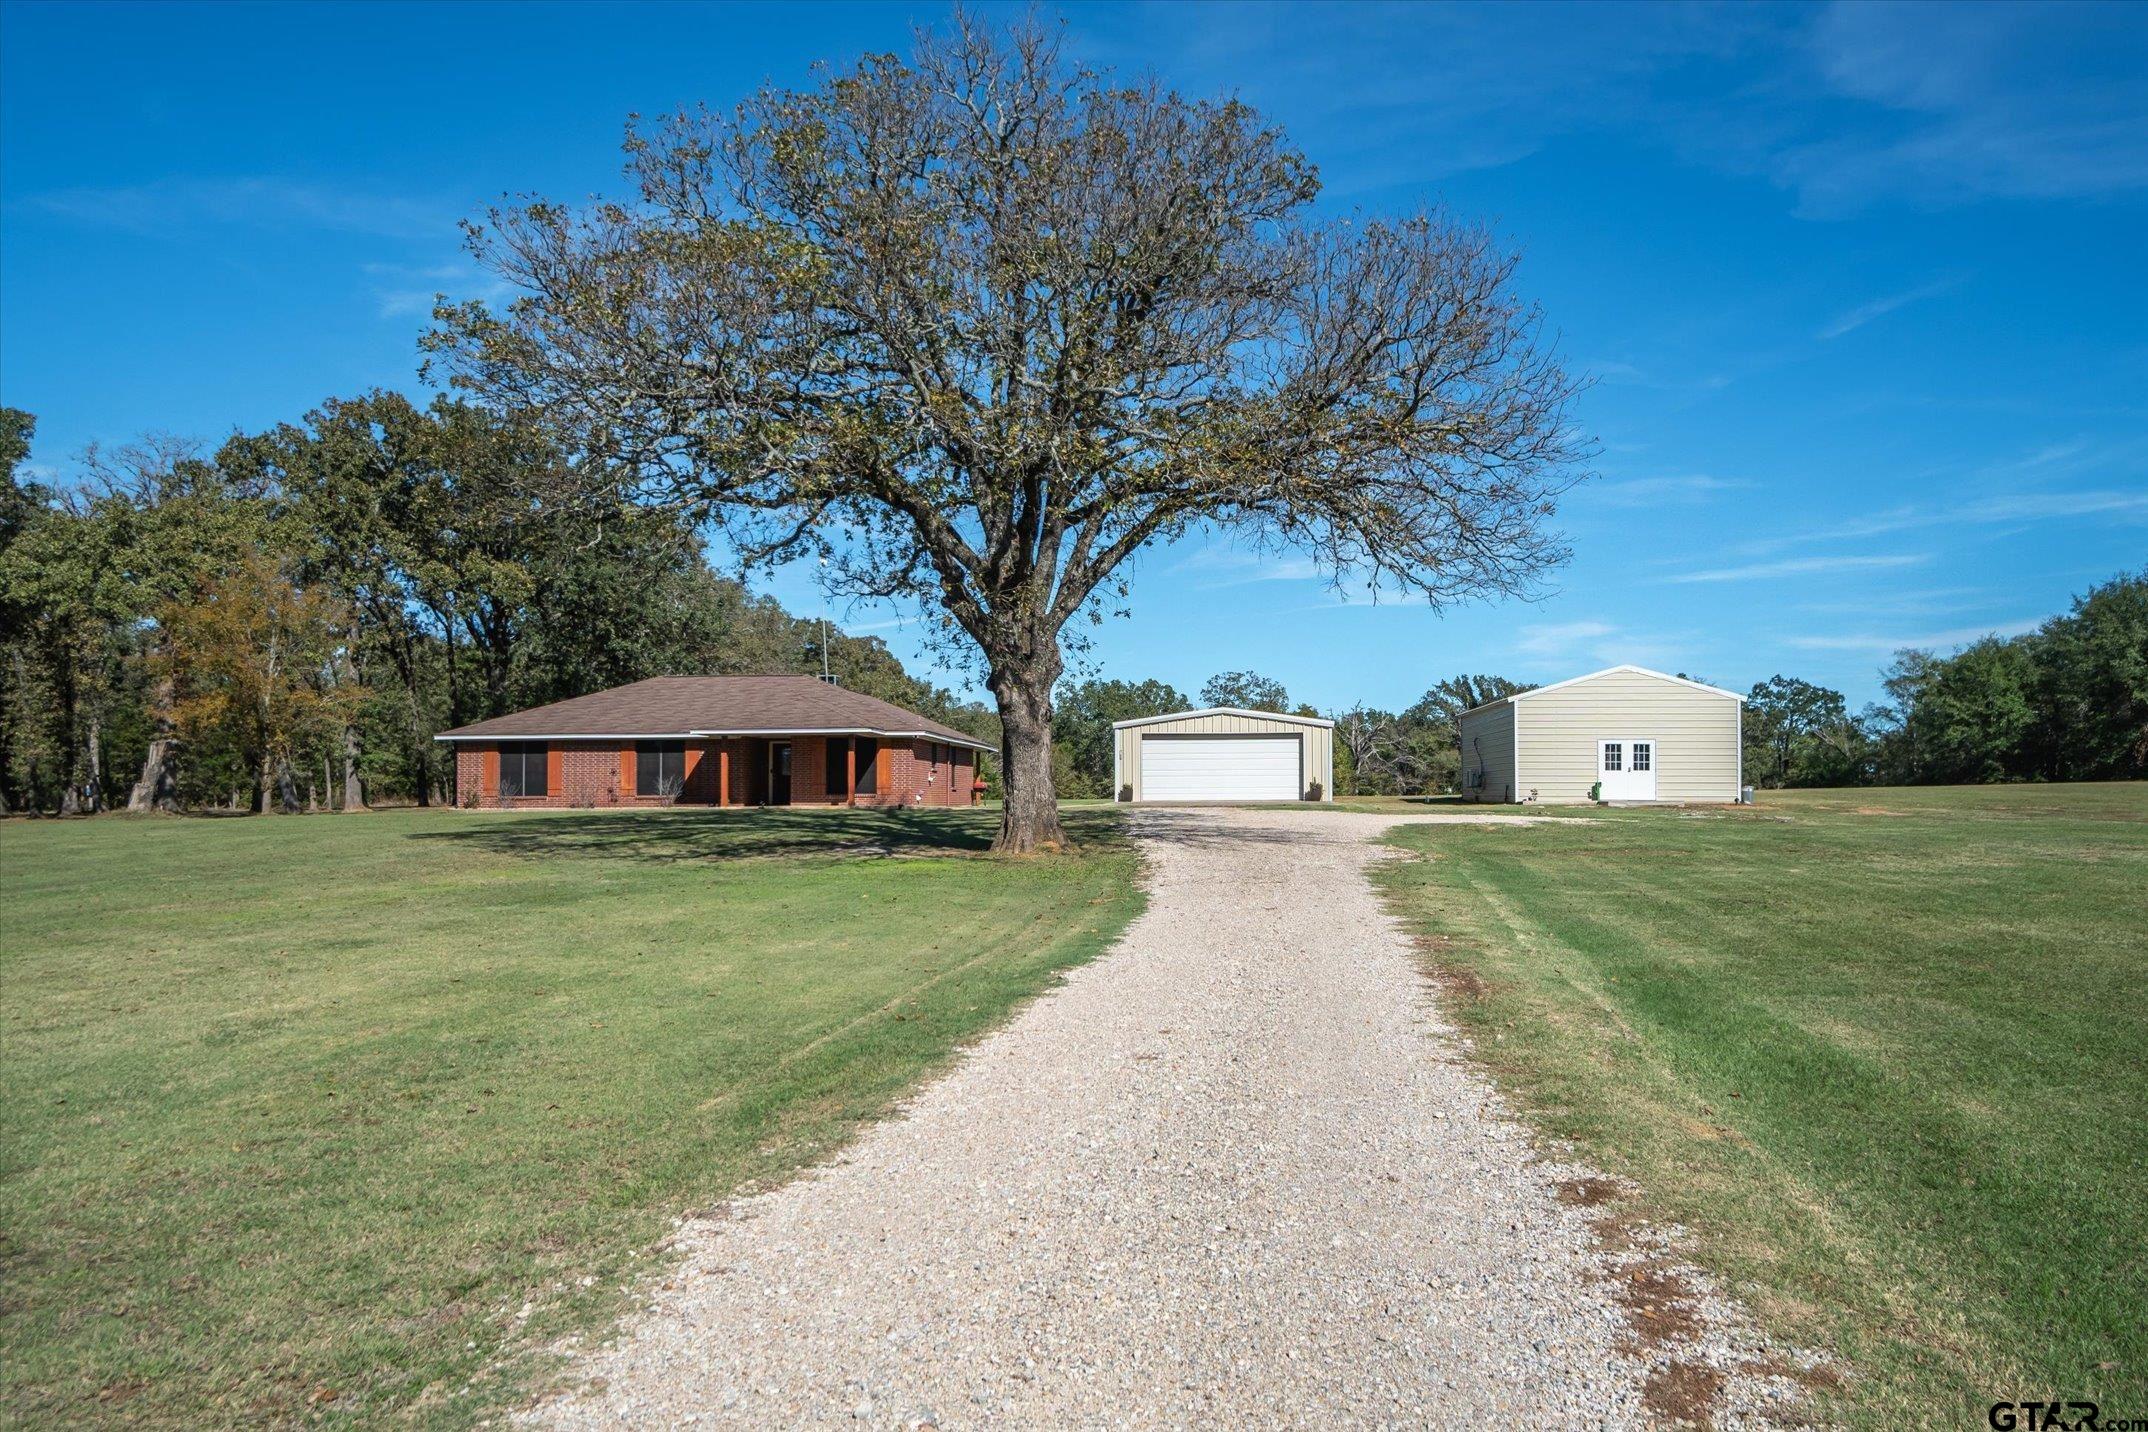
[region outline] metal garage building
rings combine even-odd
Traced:
[[[1319,800],[1332,801],[1332,721],[1319,718],[1220,707],[1114,722],[1114,794],[1120,800],[1159,802],[1285,801],[1310,799],[1317,785]]]
[[[1636,666],[1619,666],[1509,696],[1463,713],[1460,720],[1462,792],[1475,801],[1569,803],[1588,801],[1592,785],[1609,801],[1734,802],[1743,787],[1742,695]]]

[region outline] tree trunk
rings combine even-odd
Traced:
[[[1052,769],[1052,689],[1059,665],[1055,649],[1050,659],[1022,667],[995,664],[990,683],[997,700],[1003,728],[1002,756],[1003,814],[994,849],[1001,853],[1024,854],[1065,849],[1066,840],[1059,818]]]
[[[365,809],[363,789],[358,773],[358,760],[360,753],[359,737],[355,727],[346,726],[343,735],[342,766],[342,809],[347,812]]]
[[[408,727],[412,756],[412,769],[418,774],[415,783],[417,803],[422,807],[430,804],[430,786],[431,744],[423,729],[423,717],[415,684],[409,688]]]
[[[256,814],[270,814],[272,790],[274,781],[274,760],[272,752],[264,748],[257,766],[253,806]]]
[[[274,766],[277,804],[283,814],[294,814],[300,812],[301,806],[292,769],[288,761],[279,759]]]
[[[130,811],[157,810],[172,811],[177,809],[176,768],[179,744],[171,714],[176,694],[172,680],[168,675],[159,678],[152,693],[153,733],[139,778],[130,792],[127,807]]]
[[[87,810],[92,814],[103,810],[101,719],[101,712],[93,706],[87,722],[87,759],[88,775],[86,797]]]
[[[63,817],[81,814],[81,785],[77,746],[77,710],[72,671],[66,670],[65,685],[61,693],[62,725],[64,736],[61,763],[64,785],[59,812]]]
[[[151,740],[140,776],[130,792],[127,808],[132,811],[153,810],[172,811],[178,808],[175,776],[176,756],[178,744],[176,738],[160,735]]]

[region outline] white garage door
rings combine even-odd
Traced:
[[[1302,793],[1300,775],[1301,740],[1295,736],[1148,736],[1141,739],[1141,796],[1146,801],[1197,800],[1243,801],[1299,799]]]

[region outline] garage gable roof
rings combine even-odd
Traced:
[[[1217,706],[1117,721],[1112,723],[1114,730],[1213,716],[1234,716],[1276,721],[1325,729],[1334,727],[1331,719],[1224,706]]]
[[[1641,675],[1706,693],[1722,696],[1743,703],[1747,698],[1739,693],[1637,665],[1622,664],[1513,694],[1469,709],[1459,714],[1465,715],[1566,688],[1607,676],[1621,673]]]

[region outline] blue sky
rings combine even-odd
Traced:
[[[1251,666],[1324,708],[1406,704],[1438,677],[1468,669],[1546,681],[1623,660],[1689,671],[1738,689],[1781,670],[1869,699],[1890,649],[2026,629],[2090,584],[2148,559],[2148,6],[1376,7],[1083,4],[1060,12],[1078,55],[1206,96],[1231,90],[1279,121],[1322,170],[1327,208],[1406,213],[1434,203],[1492,224],[1524,255],[1519,285],[1541,304],[1569,365],[1595,377],[1577,415],[1602,444],[1597,473],[1561,511],[1576,556],[1543,602],[1452,609],[1337,599],[1306,566],[1200,540],[1146,554],[1136,570],[1133,617],[1103,627],[1095,658],[1106,675],[1166,677],[1191,692],[1212,671]],[[455,223],[501,192],[616,193],[623,117],[703,100],[729,104],[764,79],[804,84],[811,62],[901,46],[942,7],[91,6],[0,6],[0,400],[41,416],[36,460],[62,473],[84,446],[158,430],[216,439],[378,384],[416,390],[414,342],[434,292],[488,293],[459,252]],[[921,651],[904,613],[856,610],[907,659]],[[794,607],[816,606],[809,573],[784,572],[773,586]]]

